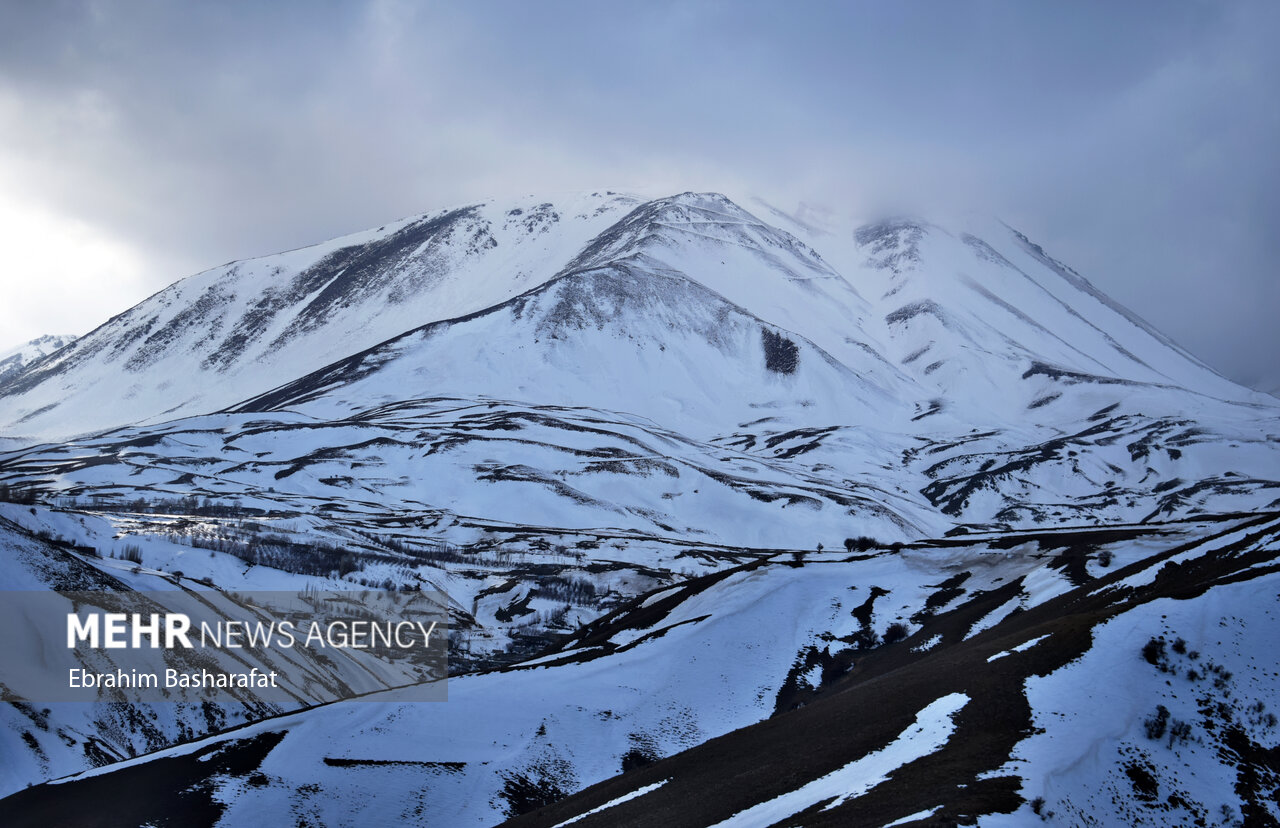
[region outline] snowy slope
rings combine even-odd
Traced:
[[[17,487],[55,480],[59,495],[79,498],[83,505],[131,511],[133,500],[198,498],[256,508],[321,512],[328,521],[359,523],[378,514],[433,513],[445,540],[465,545],[481,538],[456,526],[459,519],[496,520],[515,526],[622,531],[674,540],[755,547],[778,547],[859,533],[891,538],[935,534],[950,527],[923,497],[878,484],[895,455],[870,441],[847,448],[845,478],[816,471],[801,458],[756,456],[728,447],[694,441],[642,419],[600,410],[433,398],[373,408],[342,419],[319,419],[298,415],[227,414],[188,419],[160,428],[128,429],[60,446],[40,447],[0,456],[0,478]]]
[[[553,402],[558,405],[587,406],[642,416],[695,437],[714,435],[724,423],[736,424],[768,415],[792,422],[855,416],[859,424],[905,421],[908,408],[888,392],[802,338],[745,312],[697,283],[675,274],[639,271],[622,263],[569,274],[480,315],[429,326],[237,407],[244,411],[290,408],[325,417],[374,404],[433,395]]]
[[[228,618],[258,617],[245,609],[244,599],[190,580],[111,556],[116,542],[99,543],[100,557],[83,544],[86,518],[49,514],[41,523],[42,534],[31,533],[13,520],[29,515],[28,510],[0,503],[0,591],[55,591],[64,595],[39,603],[8,600],[0,610],[0,621],[8,633],[0,658],[40,665],[52,675],[64,675],[74,667],[106,675],[125,664],[125,671],[162,672],[167,668],[276,672],[281,689],[267,697],[250,689],[230,692],[234,699],[223,702],[175,701],[126,704],[109,696],[98,702],[77,702],[3,703],[0,715],[0,795],[11,793],[34,781],[111,763],[232,726],[327,700],[420,681],[425,673],[413,665],[388,662],[351,649],[318,654],[305,648],[188,653],[180,648],[134,651],[126,661],[116,661],[111,651],[70,650],[51,643],[49,618],[83,609],[90,595],[102,594],[105,607],[119,606],[114,597],[142,591],[156,611],[185,613],[195,626]],[[316,589],[325,582],[318,578],[290,578],[281,574],[252,583],[261,602],[264,589],[287,590]],[[223,586],[244,586],[224,579]],[[330,588],[351,587],[335,582]]]
[[[77,337],[73,335],[45,335],[5,351],[0,351],[0,387],[10,380],[36,361],[74,342]]]
[[[844,675],[823,662],[824,687],[802,707],[610,781],[509,824],[516,826],[736,825],[884,826],[909,824],[1058,825],[1274,825],[1277,776],[1274,661],[1267,649],[1277,626],[1276,516],[1226,527],[1195,544],[1096,538],[1082,556],[1078,538],[1041,539],[1042,553],[1058,547],[1062,553],[1041,571],[1024,572],[1006,587],[985,592],[972,581],[1030,553],[1014,545],[1000,560],[952,559],[934,605],[940,609],[900,641],[863,654]],[[895,607],[900,588],[891,582],[884,603]],[[1163,729],[1154,726],[1162,707],[1167,711]]]
[[[899,218],[862,224],[849,216],[802,220],[762,204],[772,218],[813,245],[843,275],[855,283],[884,327],[885,357],[970,416],[1016,420],[1029,417],[1045,423],[1078,414],[1064,385],[1087,385],[1091,391],[1118,398],[1134,384],[1174,387],[1222,400],[1270,406],[1270,401],[1221,377],[1013,228],[995,220],[967,215],[936,223],[916,218]]]
[[[601,193],[552,202],[533,199],[501,206],[485,203],[422,215],[310,247],[253,260],[232,263],[183,279],[101,326],[15,384],[0,390],[0,421],[6,434],[63,436],[113,426],[216,410],[419,325],[481,310],[553,277],[568,259],[635,202],[630,197]]]

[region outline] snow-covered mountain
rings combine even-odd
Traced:
[[[107,444],[157,440],[177,428],[231,435],[250,424],[274,423],[250,460],[240,439],[181,441],[150,461],[203,468],[198,478],[175,473],[172,496],[242,496],[268,488],[344,501],[352,486],[458,516],[571,529],[621,529],[721,543],[772,546],[859,533],[898,539],[938,534],[958,524],[987,527],[1128,520],[1270,504],[1280,475],[1276,401],[1217,376],[1017,232],[995,222],[986,236],[899,219],[828,232],[767,212],[794,232],[767,223],[721,195],[688,193],[651,201],[600,193],[555,203],[487,204],[435,213],[307,249],[218,268],[181,281],[0,386],[0,411],[10,435],[63,436],[128,425],[135,430],[0,457],[7,483],[72,494],[137,498],[137,475],[111,471]],[[475,429],[473,406],[497,406],[506,413]],[[571,421],[584,417],[633,436],[602,435]],[[179,418],[219,411],[232,419],[182,426]],[[96,456],[92,464],[57,465],[67,451]],[[582,411],[549,427],[545,417],[567,408]],[[345,474],[356,462],[379,473]],[[249,480],[270,466],[275,481]]]
[[[418,793],[378,799],[386,821],[487,825],[603,784],[531,821],[613,824],[625,811],[635,824],[848,823],[855,802],[886,825],[1002,812],[1080,814],[1092,779],[1171,779],[1193,817],[1227,803],[1239,813],[1271,813],[1242,793],[1216,804],[1127,730],[1075,706],[1073,659],[1091,656],[1143,694],[1153,678],[1120,656],[1118,615],[1155,636],[1154,606],[1188,600],[1179,632],[1224,671],[1257,644],[1211,645],[1204,631],[1224,605],[1271,589],[1280,493],[1280,401],[1222,378],[1018,232],[997,221],[799,219],[766,204],[692,192],[656,199],[600,193],[441,210],[303,249],[228,265],[183,279],[71,344],[0,380],[0,434],[21,445],[0,454],[0,537],[42,573],[70,564],[113,577],[189,581],[223,590],[352,585],[441,592],[449,606],[454,680],[447,706],[317,707],[173,749],[74,783],[89,798],[141,776],[185,780],[134,822],[160,821],[197,800],[209,823],[247,824],[260,807],[291,821],[346,825],[371,785]],[[9,790],[225,728],[267,713],[160,717],[143,742],[122,737],[111,716],[56,711],[43,718],[16,706],[4,717]],[[721,789],[724,743],[740,758],[808,749],[777,720],[835,736],[787,778],[681,811],[690,786]],[[1228,747],[1261,774],[1276,740],[1234,707],[1202,722],[1205,772]],[[958,794],[927,802],[899,797],[891,769],[955,762],[985,811]],[[1107,734],[1076,745],[1094,764],[1063,772],[1033,736],[1058,716]],[[1008,703],[996,746],[976,757],[950,746],[996,703]],[[53,785],[1,802],[24,816],[59,813]],[[1196,687],[1169,690],[1169,714],[1189,723]],[[1280,703],[1253,679],[1231,685],[1241,702]],[[898,695],[902,702],[877,723],[854,715]],[[1147,789],[1117,800],[1139,814]],[[81,751],[97,729],[107,750]],[[117,563],[126,544],[139,571]],[[1263,629],[1270,609],[1241,622]]]
[[[0,352],[0,386],[9,378],[24,370],[34,362],[74,342],[77,337],[73,335],[44,335],[3,352]]]
[[[1217,400],[1274,405],[1211,372],[1015,231],[997,223],[984,228],[988,238],[907,219],[823,232],[796,224],[789,231],[760,220],[722,196],[687,194],[645,202],[630,196],[599,193],[555,202],[530,199],[515,205],[482,204],[432,213],[315,246],[205,271],[166,288],[0,388],[0,419],[7,434],[49,438],[204,413],[239,404],[372,348],[379,365],[418,340],[439,339],[396,363],[412,366],[384,379],[386,388],[360,385],[361,399],[474,393],[532,402],[588,404],[633,413],[679,414],[726,423],[746,408],[775,407],[780,398],[846,419],[895,425],[915,406],[948,405],[966,420],[1025,419],[1027,406],[1037,406],[1037,422],[1077,417],[1079,397],[1129,397],[1128,389],[1178,388]],[[404,373],[440,365],[405,388]],[[810,372],[848,370],[845,382]],[[726,356],[740,365],[727,374]]]

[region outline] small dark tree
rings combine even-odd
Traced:
[[[1165,734],[1170,715],[1168,709],[1162,705],[1158,705],[1157,709],[1155,714],[1144,721],[1144,727],[1147,738],[1154,740],[1158,740]]]
[[[909,628],[904,624],[900,622],[895,622],[889,625],[884,634],[882,640],[884,644],[888,645],[904,639],[909,635]]]
[[[634,747],[622,756],[621,763],[622,773],[651,764],[657,761],[660,757],[651,753],[647,753],[642,748]]]
[[[1162,667],[1166,657],[1166,645],[1164,639],[1153,637],[1142,647],[1142,656],[1149,663],[1158,667]]]
[[[873,629],[867,628],[863,628],[854,633],[845,640],[849,642],[852,648],[856,650],[869,650],[880,646],[881,641],[879,636]]]

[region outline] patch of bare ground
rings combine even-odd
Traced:
[[[251,785],[267,783],[257,768],[284,736],[284,732],[266,732],[253,737],[215,743],[191,753],[136,764],[93,776],[76,778],[60,784],[49,783],[33,786],[0,800],[0,824],[12,828],[49,828],[53,826],[75,826],[79,828],[135,828],[141,825],[213,826],[227,807],[214,797],[222,781],[236,779]]]

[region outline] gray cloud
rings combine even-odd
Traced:
[[[1017,2],[903,4],[668,2],[623,5],[582,2],[460,4],[372,3],[185,4],[8,3],[0,12],[0,184],[10,197],[87,225],[137,252],[142,281],[153,289],[191,270],[327,238],[431,207],[493,195],[582,188],[731,189],[867,209],[905,205],[922,214],[973,207],[997,212],[1225,373],[1248,382],[1272,375],[1280,334],[1269,318],[1280,306],[1276,278],[1280,126],[1275,105],[1280,12],[1267,3],[1085,3],[1053,8]]]

